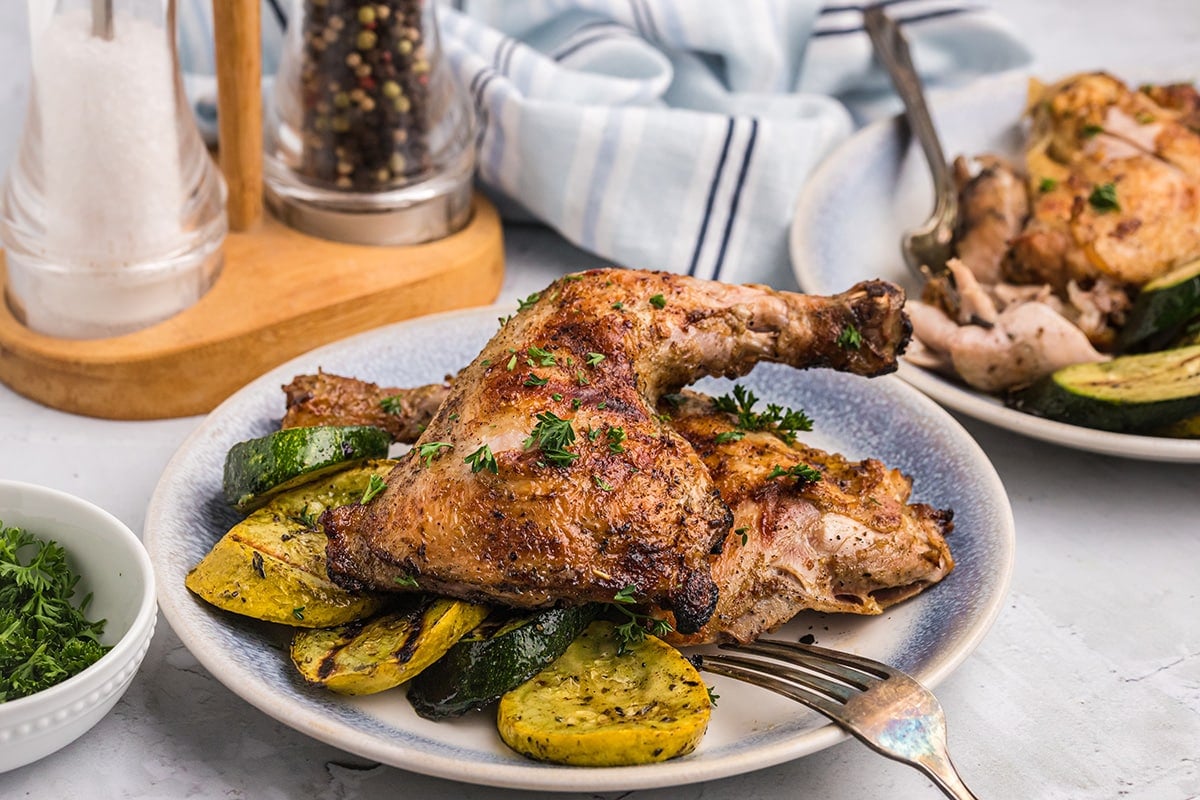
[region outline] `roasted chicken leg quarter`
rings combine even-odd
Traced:
[[[699,454],[734,517],[733,525],[720,552],[708,557],[720,595],[714,615],[696,634],[669,636],[677,644],[752,640],[806,610],[874,615],[940,581],[954,568],[945,537],[952,529],[952,512],[909,501],[912,480],[874,459],[856,462],[806,445],[797,439],[767,430],[743,430],[736,415],[718,408],[718,400],[689,390],[660,401],[659,412]],[[449,395],[449,383],[410,388],[389,388],[324,373],[298,376],[285,389],[289,405],[284,427],[306,424],[340,425],[361,423],[363,410],[387,397],[394,411],[389,422],[397,441],[412,443],[404,434],[423,428],[432,416],[435,398]],[[798,481],[787,472],[802,466],[817,468],[822,475],[814,481]]]
[[[899,288],[883,282],[865,282],[838,296],[823,298],[633,270],[595,270],[563,278],[529,299],[455,379],[452,389],[411,451],[388,477],[386,488],[369,503],[333,509],[324,515],[330,574],[346,585],[396,590],[414,586],[446,595],[532,608],[564,602],[611,601],[619,591],[672,611],[682,634],[696,631],[709,620],[718,599],[707,556],[729,533],[732,517],[697,453],[656,412],[657,400],[705,375],[740,376],[760,361],[777,361],[800,368],[824,366],[871,376],[891,371],[910,333]]]

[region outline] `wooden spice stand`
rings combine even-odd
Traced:
[[[25,397],[65,411],[110,419],[157,419],[205,413],[258,374],[319,345],[409,317],[494,302],[504,277],[502,228],[496,210],[481,196],[474,198],[471,221],[465,229],[438,241],[406,247],[374,247],[325,241],[302,234],[263,214],[259,31],[260,21],[258,0],[214,0],[222,167],[230,191],[227,209],[231,230],[224,243],[224,269],[212,289],[194,306],[161,323],[130,334],[99,340],[66,340],[29,331],[0,301],[0,380]],[[4,263],[0,255],[0,286],[5,283]]]

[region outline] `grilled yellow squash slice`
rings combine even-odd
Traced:
[[[327,576],[325,549],[327,537],[316,521],[326,508],[358,502],[369,485],[371,475],[385,476],[394,465],[394,461],[380,460],[334,474],[280,494],[232,528],[185,578],[186,586],[201,598],[222,609],[258,619],[300,627],[326,627],[345,623],[376,613],[383,603],[380,595],[349,592],[333,583]]]
[[[377,693],[397,686],[409,680],[438,659],[465,634],[481,623],[491,610],[487,606],[444,598],[426,598],[407,608],[370,619],[326,629],[296,631],[291,647],[291,659],[307,682],[339,693],[357,695]]]
[[[500,700],[497,724],[502,739],[514,750],[537,760],[580,766],[619,766],[659,762],[694,751],[708,725],[711,709],[709,694],[697,670],[677,650],[651,635],[623,652],[612,622],[593,622],[555,662],[524,684],[504,695]]]

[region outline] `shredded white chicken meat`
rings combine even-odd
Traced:
[[[937,306],[919,301],[909,301],[906,306],[920,347],[913,348],[907,357],[914,364],[958,375],[968,385],[993,394],[1025,386],[1069,364],[1103,360],[1107,358],[1093,347],[1087,335],[1069,316],[1093,318],[1100,314],[1090,294],[1076,290],[1082,308],[1062,302],[1046,287],[1002,285],[984,286],[962,262],[953,258],[948,266],[953,277],[959,303],[957,320]]]

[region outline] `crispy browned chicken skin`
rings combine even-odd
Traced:
[[[1140,285],[1200,255],[1200,135],[1194,128],[1194,94],[1167,87],[1137,92],[1105,72],[1075,75],[1048,87],[1035,81],[1030,90],[1031,135],[1026,157],[1033,200],[1030,220],[1014,243],[1005,267],[1006,278],[1015,283],[1048,283],[1064,296],[1069,281],[1086,282],[1102,277],[1117,284]]]
[[[763,359],[800,367],[827,366],[870,375],[891,371],[909,333],[900,289],[882,282],[866,282],[834,298],[809,297],[756,286],[734,286],[674,275],[626,270],[596,270],[557,281],[506,324],[462,373],[413,450],[389,476],[386,489],[369,504],[335,509],[324,516],[331,576],[349,585],[391,589],[415,581],[421,589],[469,599],[486,599],[526,608],[558,602],[606,601],[630,585],[639,600],[672,610],[682,633],[696,632],[711,616],[718,597],[706,556],[730,531],[730,513],[695,451],[656,414],[657,399],[707,374],[738,376]],[[858,348],[838,344],[850,327],[862,338]],[[494,457],[496,472],[479,466],[484,447]]]
[[[696,449],[735,520],[719,554],[708,556],[720,595],[714,615],[697,634],[671,636],[677,644],[751,640],[785,622],[802,610],[876,614],[942,580],[954,566],[944,537],[951,529],[951,513],[922,504],[908,504],[912,481],[874,459],[856,462],[795,442],[789,443],[773,432],[736,430],[736,416],[715,409],[712,398],[689,390],[659,403],[659,413]],[[336,375],[298,376],[286,389],[289,405],[288,422],[302,419],[307,424],[357,424],[363,405],[384,397],[397,398],[394,429],[416,431],[430,422],[433,399],[449,395],[449,383],[412,388],[384,388]],[[820,469],[821,479],[811,483],[773,475],[776,466],[785,471],[802,464]],[[311,391],[301,400],[295,386],[308,386]],[[427,404],[409,403],[412,397],[424,398]],[[397,441],[412,443],[413,437],[395,436]]]
[[[668,636],[674,643],[684,645],[730,640],[748,642],[790,620],[801,610],[877,614],[944,578],[954,566],[944,535],[951,531],[952,512],[910,502],[912,480],[874,459],[854,461],[763,431],[737,432],[735,416],[715,409],[710,397],[686,391],[684,401],[672,414],[672,426],[696,449],[735,518],[720,553],[710,556],[714,580],[721,591],[713,618],[694,634]],[[802,465],[819,469],[820,478],[812,482],[786,474]]]

